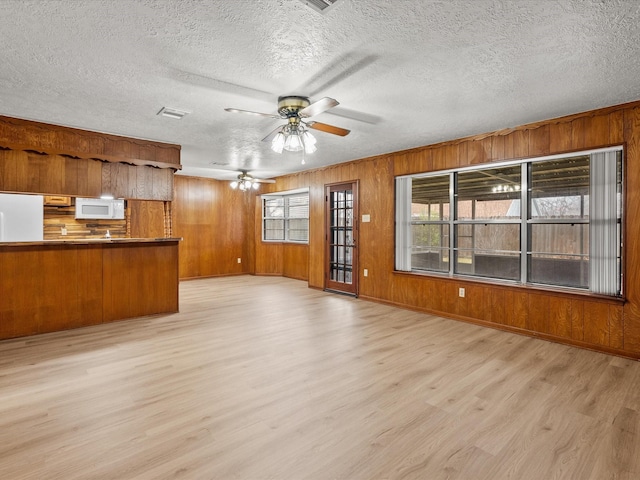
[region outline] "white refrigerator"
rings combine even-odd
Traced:
[[[43,241],[43,196],[37,195],[4,194],[0,193],[0,242],[16,242],[39,241]]]

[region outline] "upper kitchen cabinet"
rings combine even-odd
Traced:
[[[97,197],[107,193],[119,198],[171,201],[173,196],[173,173],[180,168],[180,146],[123,137],[0,116],[0,191],[52,195]]]
[[[44,206],[72,206],[72,198],[68,196],[63,196],[58,195],[54,196],[44,196]]]

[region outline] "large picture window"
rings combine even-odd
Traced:
[[[622,166],[622,148],[614,148],[565,156],[557,156],[510,162],[498,166],[465,168],[453,171],[396,178],[396,270],[432,272],[442,274],[490,278],[525,284],[558,286],[582,289],[606,295],[620,295],[622,288],[621,268]]]
[[[263,241],[293,242],[300,243],[308,243],[309,239],[309,194],[306,190],[302,192],[298,191],[294,192],[262,195],[262,218],[263,232],[262,237]]]

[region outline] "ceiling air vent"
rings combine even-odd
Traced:
[[[300,0],[302,3],[318,12],[323,13],[339,0]]]
[[[181,119],[186,115],[189,113],[189,112],[176,109],[167,107],[162,107],[160,111],[157,114],[157,115],[169,118],[176,119]]]

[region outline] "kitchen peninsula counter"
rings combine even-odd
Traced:
[[[169,242],[177,242],[182,240],[182,238],[88,238],[86,239],[63,239],[20,242],[1,242],[0,247],[13,246],[26,246],[43,245],[47,246],[52,245],[84,245],[100,243],[109,244],[115,243],[119,244],[126,243],[146,243]]]
[[[181,238],[97,238],[95,239],[51,240],[32,242],[0,242],[0,339],[17,337],[74,328],[155,314],[178,312],[178,245]]]

